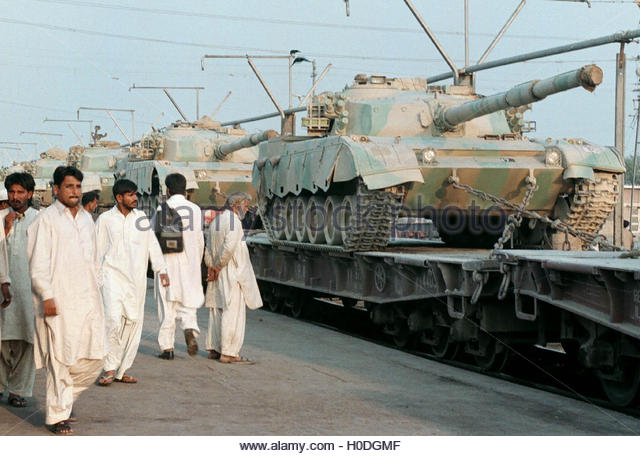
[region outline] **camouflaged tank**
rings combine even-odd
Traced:
[[[136,183],[142,196],[140,206],[149,213],[158,206],[161,196],[166,194],[164,180],[168,174],[178,172],[186,176],[190,200],[202,207],[222,206],[228,195],[238,191],[246,192],[255,196],[255,192],[251,186],[251,168],[258,154],[255,145],[278,135],[272,130],[249,135],[242,129],[220,127],[220,123],[206,116],[194,123],[178,122],[142,138],[137,146],[129,148],[128,161],[120,167],[118,176],[127,178]]]
[[[581,86],[592,92],[602,79],[602,70],[594,64],[550,78],[525,83],[499,94],[486,97],[475,94],[469,86],[428,86],[426,80],[357,75],[354,84],[337,93],[323,93],[314,97],[303,120],[309,136],[276,138],[260,145],[260,154],[253,170],[253,184],[258,193],[259,209],[269,238],[274,242],[292,241],[340,245],[346,250],[377,250],[386,247],[396,216],[432,218],[443,240],[449,244],[489,246],[499,237],[514,206],[522,203],[532,176],[538,187],[526,208],[553,218],[561,218],[574,228],[593,234],[598,233],[614,208],[624,167],[619,152],[611,147],[600,146],[583,139],[531,139],[524,137],[522,113],[533,103],[555,93]],[[548,225],[525,219],[513,237],[514,245],[541,246],[550,233]],[[496,199],[492,202],[471,194],[469,189],[485,192]]]
[[[115,203],[112,190],[118,167],[122,167],[126,162],[128,155],[127,151],[123,150],[118,142],[101,139],[94,136],[94,142],[88,147],[76,146],[72,146],[68,155],[67,164],[76,167],[81,170],[84,176],[82,186],[83,193],[96,190],[100,191],[98,212],[102,212],[107,209],[111,208]]]
[[[53,193],[52,186],[53,174],[56,168],[67,164],[68,152],[61,148],[57,147],[53,147],[48,150],[40,154],[40,158],[35,160],[18,162],[14,162],[11,166],[5,167],[0,170],[0,181],[4,182],[7,176],[15,172],[25,172],[31,174],[35,182],[34,194],[32,199],[32,203],[35,208],[45,207],[49,205],[53,202]]]

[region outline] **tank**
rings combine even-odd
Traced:
[[[39,159],[29,161],[15,162],[10,166],[0,169],[0,181],[4,182],[5,178],[10,174],[17,172],[25,172],[31,174],[34,179],[35,185],[34,194],[32,199],[32,203],[35,208],[45,207],[49,205],[53,202],[53,194],[52,187],[53,173],[58,166],[67,165],[68,152],[62,148],[56,147],[52,147],[45,152],[41,153]]]
[[[579,87],[592,92],[602,80],[602,70],[594,64],[550,78],[527,82],[502,93],[486,97],[476,94],[470,86],[452,85],[427,85],[426,79],[357,75],[354,84],[337,93],[325,92],[314,97],[303,120],[309,136],[276,138],[260,145],[259,157],[253,168],[253,184],[258,194],[259,210],[271,242],[290,241],[337,245],[348,251],[384,249],[397,217],[429,218],[433,220],[442,239],[450,245],[489,247],[499,238],[514,207],[521,204],[527,195],[527,183],[537,186],[526,207],[543,215],[564,220],[573,228],[592,234],[598,233],[613,210],[624,170],[621,154],[613,148],[598,145],[582,138],[532,139],[524,136],[533,125],[523,120],[523,113],[534,103],[552,94]],[[548,238],[551,233],[548,225],[525,219],[512,237],[513,246],[541,247],[549,246]],[[480,198],[480,194],[493,196],[493,201]]]
[[[130,148],[127,162],[120,165],[118,176],[128,178],[136,183],[141,194],[141,207],[149,213],[156,208],[162,195],[166,194],[164,183],[165,178],[169,173],[178,172],[184,175],[187,180],[188,197],[195,203],[202,207],[223,206],[227,196],[234,192],[241,191],[256,196],[251,184],[251,172],[253,163],[258,154],[256,145],[278,135],[275,131],[271,130],[249,135],[242,129],[221,127],[219,123],[206,116],[194,123],[176,122],[163,129],[144,136],[136,146]]]
[[[104,140],[105,134],[98,134],[98,128],[92,135],[93,140],[89,147],[71,146],[66,164],[76,167],[82,171],[84,177],[82,187],[84,193],[95,190],[100,191],[98,213],[111,208],[115,203],[112,190],[118,168],[124,166],[128,157],[128,152],[122,149],[117,141]]]

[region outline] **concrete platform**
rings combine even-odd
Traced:
[[[141,379],[138,385],[114,384],[107,388],[92,387],[81,396],[74,409],[79,421],[74,427],[75,435],[623,435],[640,433],[640,420],[588,404],[451,367],[403,353],[284,316],[262,311],[249,312],[244,355],[259,361],[255,366],[231,366],[208,360],[203,349],[194,359],[187,356],[182,333],[178,336],[175,361],[157,360],[156,332],[158,324],[155,301],[148,298],[142,344],[131,374]],[[26,409],[7,407],[5,395],[0,406],[0,435],[51,435],[44,427],[44,374],[38,370],[34,397]],[[208,312],[205,308],[199,310],[200,329],[206,333]],[[204,346],[202,334],[198,341]]]

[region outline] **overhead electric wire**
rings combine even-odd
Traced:
[[[281,25],[291,25],[307,27],[339,29],[344,30],[345,28],[372,31],[377,31],[397,33],[408,33],[423,34],[423,31],[416,27],[412,28],[398,27],[324,23],[283,19],[257,17],[253,16],[237,16],[198,12],[132,6],[119,4],[110,4],[77,0],[32,0],[39,2],[53,4],[57,4],[107,9],[176,16],[226,20],[231,21],[266,23]],[[575,37],[557,36],[523,35],[509,34],[505,38],[556,40],[579,40]],[[442,35],[464,36],[464,32],[459,32],[444,30],[436,30],[435,33]],[[475,36],[495,37],[490,33],[470,33]]]

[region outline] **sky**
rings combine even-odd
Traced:
[[[227,121],[273,112],[274,107],[245,60],[206,60],[201,70],[201,57],[206,54],[287,54],[292,48],[317,61],[318,73],[331,63],[333,67],[318,86],[318,91],[339,91],[359,73],[404,77],[430,77],[449,69],[402,0],[350,0],[350,17],[346,16],[344,0],[135,0],[0,0],[0,24],[2,28],[0,104],[0,142],[37,142],[37,153],[49,148],[45,138],[22,131],[41,131],[64,135],[46,139],[65,148],[79,142],[66,123],[43,123],[44,119],[75,119],[79,106],[135,109],[134,129],[128,113],[113,112],[129,138],[137,139],[153,125],[163,126],[181,118],[162,91],[130,90],[131,85],[181,85],[206,87],[200,94],[200,115],[211,114],[230,90],[232,94],[215,118]],[[582,137],[607,146],[614,143],[615,57],[620,45],[613,44],[477,73],[477,92],[487,95],[508,89],[522,82],[551,76],[595,62],[604,70],[604,81],[593,94],[579,89],[550,97],[534,105],[525,119],[537,121],[537,131],[531,137]],[[487,60],[491,60],[639,28],[640,7],[630,0],[591,0],[591,8],[586,3],[545,0],[530,0]],[[459,68],[464,64],[464,0],[412,0],[415,6]],[[470,62],[478,59],[521,0],[470,0]],[[625,153],[632,153],[635,139],[634,98],[638,96],[637,56],[640,51],[637,43],[628,44]],[[256,65],[282,106],[288,108],[288,72],[286,60],[256,60]],[[94,120],[112,140],[127,143],[106,113],[82,111],[79,118]],[[311,86],[311,64],[304,62],[294,66],[293,93],[303,96]],[[176,90],[171,93],[191,121],[196,117],[195,95],[192,91]],[[0,146],[1,162],[36,157],[36,146],[25,144],[22,152]],[[270,128],[279,129],[278,118],[243,125],[249,131]],[[72,125],[85,142],[89,141],[89,127],[83,122]]]

